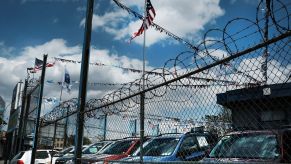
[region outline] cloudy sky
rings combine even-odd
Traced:
[[[1,27],[0,34],[0,94],[8,105],[11,101],[12,91],[15,84],[19,81],[25,79],[27,75],[26,68],[34,66],[35,58],[43,59],[43,54],[48,54],[48,62],[55,63],[55,66],[47,69],[46,79],[55,83],[45,83],[44,97],[50,97],[59,98],[60,94],[60,87],[56,83],[63,80],[65,66],[69,72],[73,81],[79,81],[80,64],[56,61],[54,57],[66,59],[74,61],[80,61],[81,56],[84,32],[84,22],[86,10],[86,1],[82,0],[6,0],[0,2],[0,23]],[[143,37],[138,37],[129,44],[128,41],[132,34],[137,31],[141,24],[141,21],[120,8],[112,0],[96,0],[94,7],[93,28],[91,44],[92,49],[90,59],[90,63],[101,63],[107,66],[102,66],[90,65],[89,80],[88,97],[100,98],[106,93],[118,88],[118,86],[110,86],[97,84],[95,83],[110,84],[125,83],[140,78],[141,74],[123,70],[116,66],[141,70],[142,68],[142,51]],[[202,39],[204,34],[208,29],[215,28],[223,28],[226,23],[230,20],[237,17],[244,17],[255,20],[256,6],[258,1],[246,0],[158,0],[151,0],[156,12],[155,23],[193,44],[199,43]],[[162,67],[167,60],[176,57],[178,53],[189,49],[183,44],[176,41],[170,37],[151,28],[146,32],[146,66],[148,70],[155,68]],[[143,0],[120,0],[120,2],[140,13],[143,13]],[[71,94],[64,91],[62,99],[64,100],[78,96],[78,83],[73,84]],[[40,72],[30,76],[38,77]]]

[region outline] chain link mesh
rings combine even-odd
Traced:
[[[290,127],[291,87],[290,79],[291,75],[290,34],[290,3],[286,1],[270,0],[268,19],[260,13],[264,1],[260,2],[257,8],[257,15],[255,21],[243,18],[237,18],[229,21],[223,29],[212,29],[206,32],[203,41],[190,51],[180,52],[174,59],[170,59],[160,68],[145,72],[145,90],[142,90],[142,79],[138,79],[132,82],[123,84],[121,88],[102,97],[89,99],[86,105],[85,131],[84,136],[95,142],[102,140],[113,140],[128,137],[140,137],[140,94],[145,92],[144,121],[144,130],[146,138],[143,155],[144,162],[180,161],[199,160],[206,156],[205,162],[217,161],[232,162],[223,159],[229,158],[252,162],[291,162],[290,156],[291,144],[291,131]],[[75,130],[77,107],[77,99],[72,99],[62,103],[47,114],[42,117],[44,127],[57,122],[63,122],[68,117],[68,137],[75,135]],[[140,160],[137,152],[122,162],[132,162]]]

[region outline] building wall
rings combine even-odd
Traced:
[[[64,143],[64,138],[56,138],[55,140],[54,149],[60,150],[63,149]]]
[[[0,97],[0,118],[3,120],[4,117],[3,117],[5,110],[5,102],[1,96]]]

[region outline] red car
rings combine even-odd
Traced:
[[[96,155],[85,158],[82,159],[82,164],[87,164],[99,162],[102,163],[108,163],[108,161],[114,160],[118,160],[129,156],[131,154],[140,146],[140,142],[139,138],[127,138],[119,140],[118,140],[114,142],[108,146],[104,149],[99,152]]]

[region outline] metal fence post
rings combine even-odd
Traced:
[[[44,83],[46,67],[47,59],[47,55],[48,54],[44,55],[43,59],[43,63],[41,77],[40,86],[40,90],[38,102],[38,108],[36,121],[35,132],[34,143],[31,156],[31,164],[34,164],[35,162],[35,156],[38,143],[38,137],[39,127],[40,117],[42,101],[43,93]]]
[[[84,42],[82,56],[81,68],[80,79],[79,93],[78,100],[78,119],[76,131],[77,134],[75,139],[76,143],[75,144],[75,162],[76,164],[80,164],[81,162],[83,138],[84,126],[84,115],[86,100],[87,89],[88,71],[89,64],[90,48],[91,34],[92,26],[93,8],[94,4],[94,0],[88,0],[87,3],[87,10],[85,27]]]

